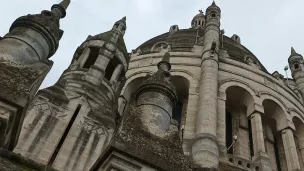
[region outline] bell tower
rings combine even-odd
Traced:
[[[125,80],[125,73],[128,66],[129,58],[123,37],[126,29],[126,17],[116,22],[111,30],[94,36],[89,36],[77,49],[72,60],[71,64],[63,73],[55,85],[41,90],[37,94],[27,111],[20,137],[20,141],[14,151],[33,160],[52,167],[58,170],[71,171],[79,171],[88,170],[101,154],[110,141],[117,124],[117,99],[124,84]]]

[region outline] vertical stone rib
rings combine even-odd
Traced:
[[[195,163],[195,167],[202,168],[210,168],[217,169],[219,164],[219,155],[217,137],[217,113],[218,105],[217,107],[218,85],[218,55],[217,51],[219,47],[220,23],[220,9],[216,6],[211,5],[206,12],[206,26],[204,31],[203,50],[201,69],[200,85],[199,98],[197,118],[196,125],[196,138],[194,142],[192,148],[193,154],[193,159]]]

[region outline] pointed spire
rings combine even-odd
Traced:
[[[126,16],[124,16],[121,20],[125,22],[126,22]]]
[[[52,13],[56,15],[59,18],[64,18],[66,15],[66,11],[68,7],[70,4],[71,0],[62,0],[59,4],[55,4],[51,7]]]
[[[58,4],[61,6],[66,10],[68,7],[71,1],[72,0],[64,0]]]
[[[291,48],[291,54],[297,53],[296,52],[295,50],[292,46]]]
[[[216,4],[214,0],[213,0],[212,5],[216,6]]]

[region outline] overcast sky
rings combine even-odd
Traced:
[[[129,52],[134,49],[147,40],[168,31],[171,25],[177,24],[180,29],[190,27],[190,23],[193,17],[197,14],[199,9],[205,10],[212,2],[212,0],[105,0],[72,0],[71,4],[67,12],[67,16],[61,22],[61,27],[65,32],[60,42],[59,48],[55,55],[51,58],[54,62],[54,66],[43,83],[42,87],[50,86],[54,84],[63,71],[69,65],[75,50],[86,38],[89,34],[93,35],[107,31],[112,28],[113,24],[124,16],[127,16],[127,30],[125,36],[125,41]],[[234,34],[238,34],[241,38],[241,43],[254,53],[270,73],[277,71],[285,75],[283,68],[287,63],[287,59],[290,54],[290,47],[293,46],[298,53],[304,54],[304,38],[303,31],[304,25],[303,0],[231,0],[216,0],[216,4],[221,8],[222,12],[221,29],[225,29],[225,35],[230,37]],[[60,0],[1,0],[0,4],[1,8],[0,13],[1,18],[0,35],[3,36],[7,33],[13,21],[20,16],[28,14],[36,14],[46,9],[49,10],[52,5]]]

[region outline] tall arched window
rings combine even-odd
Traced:
[[[105,78],[108,80],[110,80],[113,73],[118,64],[120,64],[120,62],[117,57],[114,56],[109,62],[106,68],[105,73]]]
[[[99,48],[97,47],[90,47],[90,53],[86,61],[83,66],[83,68],[89,69],[96,61],[99,54]]]

